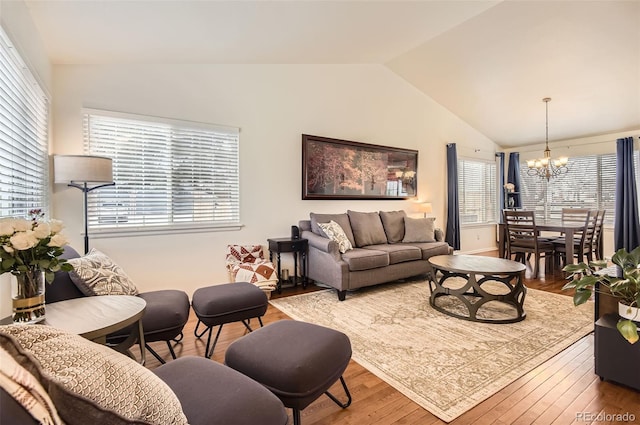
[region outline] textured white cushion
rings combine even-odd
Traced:
[[[101,295],[138,295],[138,291],[135,285],[122,269],[105,254],[93,248],[89,253],[82,257],[71,259],[67,261],[75,268],[69,274],[74,283],[82,293],[88,296]]]
[[[8,325],[0,327],[0,346],[10,352],[15,359],[39,379],[53,401],[60,416],[68,424],[144,424],[175,425],[187,423],[180,402],[165,382],[134,360],[112,349],[58,329],[43,325]]]
[[[318,225],[325,233],[329,238],[333,240],[338,244],[339,250],[342,253],[344,253],[352,249],[353,249],[352,245],[344,231],[340,225],[332,220],[328,223],[318,223]]]

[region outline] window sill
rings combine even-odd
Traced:
[[[203,233],[230,231],[240,231],[245,225],[239,224],[228,224],[206,225],[196,226],[192,225],[184,226],[154,226],[134,227],[111,229],[89,229],[89,235],[93,239],[127,237],[144,236],[169,235],[176,234]]]

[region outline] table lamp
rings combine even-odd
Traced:
[[[429,202],[422,202],[418,204],[418,207],[419,211],[424,213],[424,218],[426,218],[428,213],[432,213],[432,204]]]
[[[63,184],[80,189],[84,195],[84,246],[85,254],[88,253],[89,247],[88,224],[88,206],[87,197],[89,192],[102,187],[116,185],[113,181],[112,159],[106,157],[87,155],[54,155],[54,183],[59,184]]]

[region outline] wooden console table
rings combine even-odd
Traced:
[[[430,302],[431,306],[442,313],[465,320],[488,323],[513,323],[523,320],[526,316],[523,306],[526,293],[524,281],[526,267],[520,263],[506,259],[469,255],[440,255],[432,257],[428,260],[435,272],[430,275],[429,285],[431,291]],[[512,306],[515,314],[511,317],[501,318],[479,317],[478,312],[489,301],[496,301]],[[462,307],[466,309],[467,314],[461,314],[437,304],[440,297],[448,297],[456,300],[457,307]],[[486,286],[488,282],[495,282],[506,290],[495,293]],[[447,280],[453,278],[462,278],[464,283],[460,285],[451,285]],[[442,274],[441,279],[436,278],[437,272]]]

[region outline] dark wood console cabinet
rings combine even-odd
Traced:
[[[637,366],[640,361],[640,343],[631,344],[621,336],[616,327],[618,316],[617,314],[605,314],[596,321],[594,334],[595,336],[594,342],[595,346],[595,373],[603,380],[609,380],[632,388],[640,391],[640,367]]]

